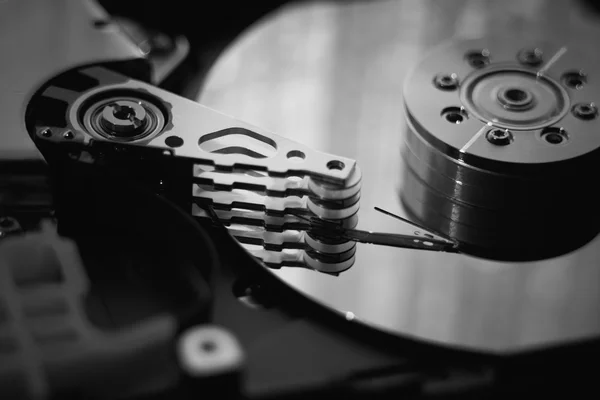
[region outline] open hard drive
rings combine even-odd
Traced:
[[[600,32],[597,4],[591,1],[392,1],[216,3],[199,14],[185,1],[80,1],[0,0],[0,115],[3,123],[0,140],[0,399],[94,398],[111,399],[206,398],[505,398],[509,396],[593,393],[600,323],[600,197],[594,183],[600,164],[600,60],[595,41]]]

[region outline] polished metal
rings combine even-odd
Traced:
[[[144,125],[147,121],[146,111],[140,103],[124,100],[117,100],[104,106],[101,115],[101,123],[109,132],[113,132],[117,136],[121,134],[128,135],[134,133],[145,126]]]
[[[50,1],[42,0],[0,0],[0,52],[3,60],[0,64],[0,110],[2,110],[2,128],[0,154],[1,159],[41,159],[39,152],[27,133],[24,112],[29,101],[39,87],[51,78],[69,69],[79,66],[112,61],[123,61],[141,59],[143,54],[115,25],[109,24],[100,28],[94,25],[95,20],[107,20],[107,14],[92,0],[64,0]]]
[[[539,42],[532,47],[550,55],[544,64],[530,62],[523,67],[518,48],[509,49],[515,41],[508,37],[461,41],[440,46],[418,63],[413,73],[406,77],[405,104],[409,129],[404,150],[405,186],[400,189],[400,196],[411,215],[425,225],[459,241],[463,251],[482,257],[505,260],[532,260],[552,257],[572,251],[588,242],[600,231],[600,222],[593,214],[600,199],[581,171],[600,168],[600,143],[594,134],[600,127],[593,119],[596,111],[592,103],[576,103],[579,99],[600,97],[600,85],[594,82],[574,91],[560,78],[576,64],[591,75],[600,70],[600,62],[576,47]],[[442,64],[446,70],[457,71],[462,78],[460,91],[450,92],[430,84]],[[473,48],[487,48],[491,62],[482,67],[472,67],[463,57]],[[459,124],[449,124],[448,117],[440,118],[450,105],[469,116]],[[575,116],[588,122],[581,125],[569,112],[572,107]],[[561,215],[555,215],[556,203],[564,209]],[[516,225],[527,228],[514,230]],[[566,237],[562,232],[574,232]],[[453,174],[459,167],[461,174]],[[557,181],[566,182],[559,187]]]
[[[308,175],[319,182],[344,189],[348,187],[354,188],[360,180],[360,173],[355,166],[355,161],[348,158],[338,157],[311,149],[304,145],[262,130],[186,99],[140,81],[128,78],[120,74],[102,67],[91,67],[80,70],[81,74],[98,80],[101,84],[94,88],[80,93],[51,86],[42,92],[44,96],[64,101],[69,103],[68,123],[83,144],[94,138],[101,140],[107,139],[81,121],[81,114],[91,112],[84,106],[91,100],[98,98],[109,98],[109,103],[117,99],[110,97],[112,93],[128,93],[131,99],[143,92],[149,104],[178,107],[169,116],[169,125],[158,134],[151,137],[136,138],[131,143],[152,147],[165,149],[175,156],[193,159],[197,159],[199,164],[212,165],[222,170],[252,170],[263,171],[272,176],[301,176]],[[223,141],[230,137],[248,139],[262,147],[260,151],[267,149],[273,153],[268,156],[242,146],[220,147],[217,151],[207,147],[207,143]],[[178,134],[183,144],[174,149],[165,142],[169,136]],[[306,156],[298,162],[289,159],[298,151]],[[41,134],[46,127],[39,127],[38,137],[48,139]],[[332,162],[343,167],[332,168]],[[251,156],[239,158],[240,154]],[[86,116],[83,121],[90,119]]]
[[[197,217],[228,223],[228,230],[246,246],[260,246],[261,252],[254,254],[273,266],[298,265],[330,273],[348,269],[354,262],[356,240],[339,235],[322,243],[314,238],[305,239],[304,231],[293,231],[285,216],[313,216],[332,221],[331,225],[346,228],[355,228],[360,204],[361,171],[354,160],[316,151],[304,145],[259,129],[143,82],[132,79],[103,67],[88,67],[71,73],[93,78],[97,84],[84,89],[54,85],[52,80],[31,105],[32,133],[38,140],[58,144],[66,142],[79,146],[79,158],[91,163],[101,157],[103,162],[110,162],[110,157],[94,152],[94,142],[118,143],[121,154],[126,149],[120,145],[136,146],[137,151],[154,152],[170,159],[177,157],[188,161],[193,181],[189,194],[195,207],[188,211]],[[67,105],[62,113],[49,118],[40,113],[50,101],[60,101]],[[284,252],[291,249],[300,251],[294,259],[270,254]],[[67,130],[71,136],[48,135],[49,131]],[[242,230],[235,226],[245,224]],[[421,237],[413,239],[420,244]],[[310,230],[312,225],[303,224]]]
[[[131,142],[143,139],[147,140],[161,133],[165,126],[166,117],[159,107],[146,99],[139,98],[134,95],[130,96],[116,95],[101,96],[85,109],[79,111],[79,115],[82,115],[83,126],[90,132],[110,140],[122,142]],[[49,89],[46,93],[52,95],[53,91]]]
[[[396,0],[388,1],[299,4],[282,9],[275,18],[265,20],[223,54],[208,79],[200,102],[242,119],[249,120],[321,150],[333,152],[356,159],[363,172],[359,229],[412,234],[414,227],[373,210],[377,206],[402,216],[408,215],[399,201],[399,188],[404,186],[401,150],[406,137],[402,93],[406,77],[435,46],[453,36],[469,38],[512,32],[520,38],[507,46],[513,60],[520,49],[537,47],[524,39],[545,39],[570,49],[550,68],[570,73],[582,68],[572,56],[572,41],[592,52],[600,30],[596,19],[576,1],[548,0],[525,2],[520,0],[450,1]],[[299,268],[269,270],[285,284],[344,317],[348,313],[357,316],[353,321],[397,335],[451,347],[498,353],[510,353],[600,337],[600,237],[575,252],[543,261],[521,262],[499,262],[466,255],[418,251],[357,243],[355,264],[337,277]],[[424,101],[444,103],[437,110],[454,105],[454,91],[442,92],[433,84],[433,74],[426,77],[434,94],[423,96]],[[464,124],[471,126],[471,136],[459,142],[464,145],[483,125],[470,115],[459,124],[439,121],[449,137]],[[475,202],[486,196],[474,186],[462,187]],[[574,82],[568,93],[584,97],[585,82]],[[557,179],[555,191],[569,193],[571,183]],[[437,66],[437,73],[462,73],[446,64]],[[555,214],[545,222],[549,226],[566,211],[558,205]],[[559,49],[544,49],[543,59],[548,62]],[[594,70],[586,70],[589,84],[596,82]],[[456,164],[452,176],[466,171]],[[517,202],[526,200],[516,194],[510,201]],[[579,127],[585,122],[569,114]],[[527,230],[526,226],[518,223],[513,230]],[[435,168],[446,168],[444,159]],[[567,133],[582,131],[574,126]],[[441,182],[448,178],[440,175],[435,178]],[[491,63],[495,53],[490,50]]]

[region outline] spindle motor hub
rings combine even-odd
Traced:
[[[600,127],[596,102],[600,97],[600,86],[593,77],[600,64],[569,46],[546,43],[533,43],[520,47],[521,41],[508,38],[464,41],[439,47],[424,58],[406,80],[404,95],[408,130],[403,156],[406,167],[400,191],[402,201],[412,216],[432,229],[457,239],[468,252],[488,258],[514,260],[543,259],[573,250],[593,238],[600,229],[596,209],[599,198],[588,174],[600,167]]]

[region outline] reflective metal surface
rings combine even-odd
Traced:
[[[214,67],[200,100],[203,104],[321,150],[356,159],[363,172],[360,220],[357,228],[398,233],[412,233],[405,224],[373,210],[374,205],[404,216],[397,196],[402,174],[401,150],[405,135],[402,91],[404,78],[420,59],[437,44],[450,38],[473,38],[510,32],[516,36],[559,43],[573,41],[584,48],[597,49],[594,39],[600,34],[598,19],[577,2],[550,0],[452,0],[442,1],[405,0],[401,1],[364,1],[344,3],[320,2],[288,6],[259,24],[234,44]],[[308,270],[283,268],[272,272],[293,288],[357,321],[397,334],[448,345],[493,352],[510,352],[600,335],[600,239],[596,239],[576,252],[546,261],[519,263],[496,262],[460,255],[409,250],[358,243],[355,265],[337,277]]]
[[[0,52],[2,59],[0,63],[0,110],[1,116],[0,155],[1,159],[13,159],[36,158],[40,157],[36,147],[25,129],[25,109],[30,98],[41,85],[51,78],[69,69],[88,64],[110,61],[120,61],[141,58],[144,54],[132,42],[128,41],[115,25],[97,23],[107,19],[106,13],[91,0],[2,0],[0,4]]]
[[[574,71],[588,71],[593,77],[600,69],[600,59],[585,49],[578,49],[575,44],[540,42],[524,37],[505,36],[456,41],[439,46],[418,62],[413,72],[407,77],[403,93],[408,126],[403,153],[404,184],[399,190],[403,204],[414,218],[431,229],[449,236],[461,242],[463,253],[504,261],[529,261],[545,259],[565,254],[586,244],[600,232],[596,209],[600,199],[585,170],[600,169],[600,142],[596,133],[600,130],[600,121],[592,115],[582,118],[574,112],[575,105],[588,103],[600,97],[600,85],[590,81],[573,88],[563,77]],[[441,72],[459,82],[459,87],[445,87],[431,83]],[[472,54],[488,57],[486,66],[473,66]],[[530,57],[521,61],[523,49],[529,49]]]

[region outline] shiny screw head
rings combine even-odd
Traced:
[[[512,134],[509,130],[505,130],[496,128],[488,131],[486,135],[487,140],[491,143],[495,145],[504,146],[510,144],[513,138]]]
[[[517,57],[520,63],[529,66],[539,66],[543,61],[543,51],[537,47],[533,49],[525,49],[519,52]]]
[[[115,136],[127,136],[134,135],[144,128],[147,120],[147,114],[145,109],[140,103],[129,100],[118,100],[106,104],[102,110],[100,121],[102,127]]]
[[[593,103],[578,103],[573,107],[572,111],[575,116],[581,119],[588,120],[595,119],[598,115],[598,110],[597,106]]]
[[[73,132],[69,131],[68,131],[63,134],[63,138],[69,140],[74,139],[75,136],[74,136]]]
[[[489,64],[490,64],[491,58],[490,53],[488,49],[483,49],[481,50],[477,50],[468,52],[465,56],[465,58],[470,65],[475,68],[482,68]]]
[[[458,87],[459,83],[457,75],[453,73],[454,74],[440,74],[435,77],[434,82],[436,86],[440,89],[445,90],[453,90]]]
[[[41,131],[40,134],[43,137],[48,138],[52,136],[52,131],[48,128]]]
[[[569,71],[562,75],[562,82],[569,88],[579,90],[583,88],[587,82],[587,75],[584,71],[581,70],[577,71]]]

